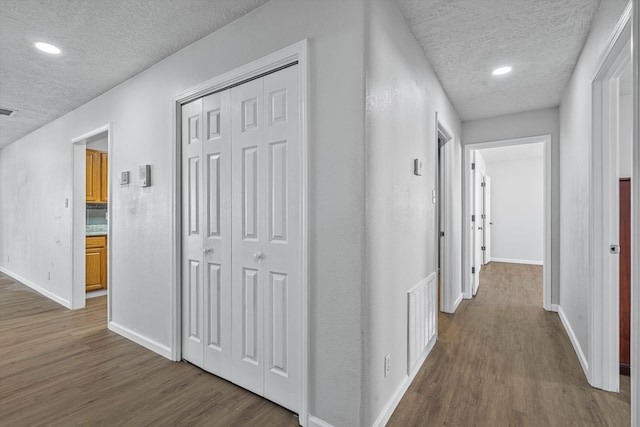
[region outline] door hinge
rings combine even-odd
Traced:
[[[475,267],[471,267],[471,273],[474,274],[475,274]]]
[[[471,165],[471,169],[474,170],[475,170],[475,165],[476,167],[475,163],[472,163]]]
[[[474,222],[475,222],[475,215],[471,215],[471,221]]]
[[[441,231],[440,234],[441,237],[444,237],[445,234],[444,231]]]
[[[486,214],[482,214],[481,217],[481,219],[485,219],[486,218]]]
[[[486,246],[481,246],[481,250],[484,251],[486,251]]]
[[[481,185],[481,187],[486,187],[486,183],[484,182],[482,182]]]

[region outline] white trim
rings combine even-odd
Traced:
[[[5,268],[0,267],[0,271],[6,275],[11,277],[21,283],[37,292],[51,300],[65,307],[66,308],[71,309],[71,302],[47,290],[33,282]]]
[[[405,376],[401,383],[397,387],[387,402],[378,415],[372,426],[375,427],[381,427],[386,425],[395,410],[419,371],[425,361],[432,350],[437,340],[437,335],[433,337],[428,345],[426,350],[416,364],[410,375]]]
[[[576,336],[574,331],[571,326],[561,306],[556,306],[558,314],[576,353],[577,356],[586,377],[589,378],[589,366],[588,362]]]
[[[494,262],[509,263],[519,264],[538,265],[544,265],[544,261],[532,260],[515,259],[507,258],[500,258],[492,257],[490,261]]]
[[[309,186],[308,180],[309,132],[308,115],[309,89],[308,40],[305,39],[198,85],[175,95],[172,106],[173,132],[172,145],[170,149],[171,161],[171,257],[170,276],[174,282],[171,288],[171,339],[170,360],[181,361],[181,276],[180,269],[181,247],[181,215],[180,211],[181,201],[180,175],[181,105],[210,93],[297,61],[299,73],[300,115],[300,180],[301,198],[300,202],[301,216],[300,226],[301,280],[300,305],[301,309],[300,352],[299,424],[304,427],[308,419],[308,383],[310,334],[309,323],[309,264],[310,260],[309,241],[309,204],[308,200]]]
[[[552,276],[551,221],[552,204],[551,189],[552,174],[551,169],[551,135],[536,136],[486,142],[470,143],[464,146],[463,197],[463,241],[464,245],[463,252],[463,291],[466,299],[472,298],[473,277],[470,273],[472,265],[473,253],[473,244],[471,228],[471,208],[469,204],[472,189],[469,185],[467,176],[471,170],[471,161],[472,151],[482,149],[544,142],[544,213],[543,280],[543,308],[550,312],[552,303]],[[476,266],[476,274],[479,274],[480,266]]]
[[[108,329],[150,350],[168,359],[171,359],[172,353],[169,347],[144,336],[112,321],[108,323]]]
[[[107,295],[107,290],[102,289],[102,290],[91,291],[86,293],[86,299],[96,298],[99,297]]]
[[[455,312],[460,304],[464,298],[464,294],[462,293],[460,293],[454,302],[453,307],[453,311]]]
[[[323,420],[312,415],[309,415],[308,419],[308,423],[307,426],[310,427],[334,427],[333,425]]]
[[[631,296],[631,366],[640,367],[640,263],[640,143],[640,125],[638,120],[634,120],[633,139],[632,206],[632,236],[631,240],[632,246],[631,267],[632,273]],[[632,43],[633,47],[632,57],[633,63],[634,112],[633,117],[637,118],[640,114],[640,0],[633,0],[633,39]],[[631,371],[631,426],[640,426],[640,376],[637,368]]]
[[[560,309],[560,306],[557,304],[553,304],[551,305],[551,309],[550,311],[558,313]]]
[[[629,4],[612,33],[595,69],[590,92],[592,113],[589,165],[589,269],[588,352],[590,367],[589,383],[594,387],[615,392],[619,391],[619,289],[618,256],[612,256],[608,251],[609,244],[617,244],[619,239],[619,225],[618,212],[619,208],[617,152],[618,148],[618,79],[631,59],[631,5]]]
[[[112,152],[113,126],[110,122],[71,140],[72,146],[71,154],[72,158],[72,194],[70,199],[71,217],[71,278],[71,304],[74,309],[83,308],[86,302],[85,271],[85,244],[81,244],[82,250],[78,254],[79,248],[77,243],[85,239],[86,235],[83,231],[82,236],[77,235],[75,223],[78,219],[75,215],[75,210],[80,208],[81,203],[86,208],[86,184],[81,194],[75,194],[75,183],[76,177],[74,173],[76,160],[84,162],[85,158],[76,159],[75,146],[82,146],[86,151],[86,139],[102,133],[107,132],[107,151],[110,156]],[[107,323],[111,322],[112,318],[112,242],[111,235],[112,213],[113,209],[108,209],[107,230]],[[112,161],[109,161],[107,174],[108,190],[108,200],[112,200],[113,189],[112,180]],[[86,176],[81,176],[82,181],[86,182]],[[82,221],[84,229],[84,220]]]
[[[455,152],[456,136],[446,122],[441,119],[436,112],[436,156],[439,160],[436,170],[436,182],[441,193],[437,195],[438,205],[436,206],[438,214],[435,223],[436,236],[438,240],[435,265],[440,265],[440,285],[441,291],[440,300],[441,312],[454,313],[457,306],[455,289],[459,289],[459,283],[455,283],[455,260],[459,259],[459,253],[455,252],[456,246],[453,240],[455,226],[457,219],[452,217],[455,195],[454,189],[455,175]],[[443,156],[439,158],[440,150],[438,141],[439,133],[443,135],[446,141],[442,148]],[[444,232],[444,244],[441,244],[439,225],[441,222]],[[441,248],[443,253],[441,262],[437,263]],[[442,174],[444,174],[444,182],[440,182]],[[444,170],[440,170],[441,166]]]

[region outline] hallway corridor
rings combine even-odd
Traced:
[[[621,377],[621,394],[609,393],[590,388],[558,315],[542,310],[542,267],[492,262],[482,268],[481,283],[477,296],[472,300],[464,300],[454,315],[439,314],[439,340],[391,418],[388,426],[596,426],[624,427],[630,424],[630,385],[628,377]]]

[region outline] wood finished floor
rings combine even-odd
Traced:
[[[388,426],[576,426],[621,427],[630,425],[630,383],[628,377],[621,377],[621,393],[609,393],[591,388],[586,380],[574,350],[557,314],[545,312],[542,308],[542,267],[537,266],[497,263],[490,263],[481,271],[481,284],[476,299],[462,302],[454,315],[439,314],[439,340],[389,421]]]
[[[106,329],[106,297],[90,298],[85,309],[70,311],[0,273],[0,425],[16,427],[27,426],[145,426],[298,426],[296,415],[272,403],[187,363],[174,363]]]
[[[0,273],[0,426],[183,425],[224,426],[296,426],[297,418],[289,411],[186,363],[171,362],[106,329],[106,297],[89,299],[85,309],[69,311]],[[389,426],[626,426],[630,417],[629,378],[621,377],[622,394],[608,393],[590,388],[557,315],[541,310],[541,267],[492,263],[482,270],[482,283],[477,298],[461,303],[455,315],[440,315],[440,339],[391,418]]]

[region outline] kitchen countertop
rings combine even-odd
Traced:
[[[94,236],[107,235],[107,230],[108,226],[106,225],[86,225],[86,236]]]

